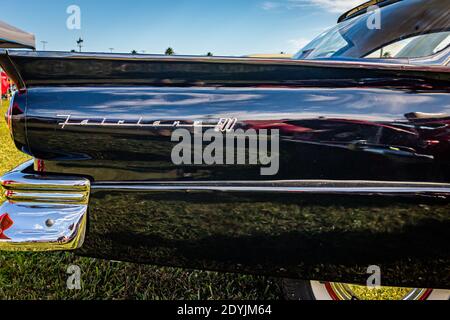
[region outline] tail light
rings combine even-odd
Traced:
[[[42,173],[45,173],[45,162],[44,160],[36,159],[34,162],[34,167],[35,171]]]

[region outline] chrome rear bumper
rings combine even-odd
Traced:
[[[83,245],[86,229],[88,204],[90,189],[90,181],[84,178],[46,175],[38,175],[29,170],[33,165],[33,161],[29,161],[2,177],[0,181],[2,192],[2,203],[0,207],[0,250],[21,251],[48,251],[71,250],[79,248]]]

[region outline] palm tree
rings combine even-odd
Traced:
[[[168,50],[165,51],[165,55],[174,55],[175,53],[173,49],[173,48],[170,47],[166,49]]]
[[[209,52],[207,54],[208,57],[212,57],[213,55],[213,53]]]
[[[85,42],[84,41],[80,36],[79,40],[76,41],[79,48],[79,52],[81,52],[81,49],[83,45],[81,45]]]

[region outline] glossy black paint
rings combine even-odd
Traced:
[[[449,160],[450,154],[448,134],[450,98],[449,90],[421,90],[386,88],[161,88],[94,87],[58,88],[46,87],[28,89],[26,110],[27,119],[26,134],[28,143],[26,148],[34,157],[45,160],[47,172],[87,175],[96,181],[221,180],[296,180],[309,179],[450,182]],[[223,117],[239,119],[235,129],[276,129],[280,131],[280,171],[275,176],[260,176],[260,166],[224,165],[174,165],[171,158],[172,149],[177,144],[171,141],[171,133],[177,128],[142,128],[138,125],[125,127],[120,125],[106,127],[99,125],[105,117],[110,124],[124,119],[125,124],[136,124],[142,116],[146,124],[157,120],[214,123]],[[87,119],[99,126],[68,126],[64,128],[60,125],[67,118],[56,116],[70,114],[74,123]]]
[[[371,265],[381,266],[383,285],[417,287],[450,288],[449,250],[449,203],[444,200],[409,200],[397,198],[335,196],[317,196],[278,194],[203,192],[153,192],[110,190],[97,190],[94,184],[90,205],[90,220],[87,239],[79,254],[102,258],[198,269],[260,274],[281,277],[335,281],[366,284],[368,276],[366,270]]]
[[[450,90],[448,68],[411,66],[339,61],[289,62],[242,59],[203,59],[175,58],[89,57],[78,55],[16,54],[13,59],[28,88],[14,100],[20,110],[13,118],[16,143],[22,150],[38,158],[40,174],[51,173],[88,176],[93,182],[89,210],[89,227],[86,242],[79,253],[94,257],[191,268],[261,274],[294,278],[365,283],[367,266],[375,264],[383,267],[383,285],[449,288],[449,201],[444,197],[406,199],[397,197],[326,195],[307,195],[299,193],[272,193],[258,194],[250,187],[241,193],[200,190],[160,192],[119,188],[125,183],[185,181],[193,182],[208,181],[306,180],[311,179],[422,182],[450,182],[449,157]],[[280,131],[280,171],[276,176],[262,177],[258,166],[175,166],[170,159],[173,144],[170,140],[173,128],[147,128],[119,125],[135,123],[143,116],[144,121],[216,122],[221,118],[237,118],[237,129],[276,129]],[[68,113],[73,121],[87,120],[99,126],[60,126]],[[106,127],[100,125],[104,118],[118,125]]]
[[[255,86],[322,86],[326,87],[357,86],[413,86],[419,88],[433,86],[448,87],[450,77],[444,66],[417,66],[397,61],[371,61],[360,59],[310,61],[306,60],[237,58],[223,57],[136,55],[113,54],[82,54],[78,53],[5,51],[0,51],[0,64],[9,70],[9,74],[15,74],[24,88],[43,86],[109,85],[124,86],[218,86],[242,87]]]

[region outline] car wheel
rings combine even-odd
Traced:
[[[450,300],[450,291],[444,290],[420,289],[395,288],[385,287],[378,289],[371,289],[366,287],[339,283],[311,281],[306,281],[287,279],[282,279],[281,286],[285,300],[332,300],[336,301],[355,300],[434,300]]]

